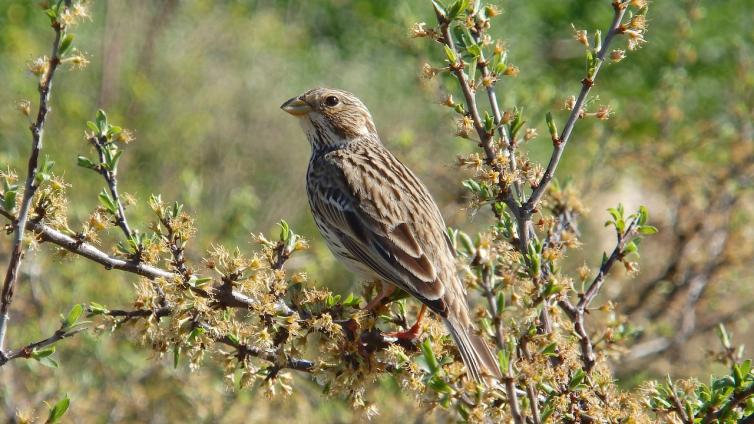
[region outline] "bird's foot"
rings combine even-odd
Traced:
[[[393,337],[399,340],[408,341],[412,341],[416,339],[419,335],[420,331],[420,325],[424,315],[426,311],[426,305],[422,305],[422,307],[418,315],[415,323],[408,330],[401,332],[395,332],[385,333],[384,335],[388,337]]]

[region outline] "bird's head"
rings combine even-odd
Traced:
[[[282,105],[281,109],[298,118],[314,150],[336,148],[345,145],[352,141],[362,139],[366,137],[377,139],[377,134],[371,115],[365,105],[351,93],[341,90],[325,88],[315,88],[289,100]]]

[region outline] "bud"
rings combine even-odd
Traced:
[[[524,141],[527,142],[537,137],[538,133],[536,129],[534,128],[527,128],[525,131],[524,137]]]
[[[613,113],[609,105],[601,105],[595,115],[599,120],[608,120]]]
[[[507,76],[512,76],[514,77],[518,75],[520,71],[518,67],[511,65],[510,65],[504,70],[503,74]]]
[[[421,77],[428,80],[429,80],[433,78],[437,73],[437,69],[433,67],[426,63],[422,66]]]
[[[485,11],[485,15],[490,18],[494,18],[502,13],[500,9],[499,9],[494,5],[486,5],[484,11]]]
[[[513,113],[510,111],[505,111],[503,114],[501,121],[502,124],[506,125],[510,123],[513,118]]]
[[[410,30],[410,36],[413,38],[420,38],[430,36],[431,30],[427,31],[426,24],[427,23],[421,22],[419,23],[414,23]]]
[[[495,44],[495,45],[493,53],[497,55],[498,54],[502,54],[506,49],[504,44],[501,40],[497,40]]]
[[[46,73],[49,66],[49,61],[47,57],[43,56],[32,61],[27,64],[29,71],[36,76],[40,76]]]
[[[27,100],[23,99],[25,100],[20,100],[16,102],[16,107],[20,112],[26,116],[30,116],[31,112],[31,102]]]
[[[615,63],[619,62],[625,58],[625,51],[620,49],[614,49],[610,54],[610,59]]]
[[[577,30],[575,26],[572,24],[571,26],[574,33],[574,39],[581,44],[589,48],[588,33],[586,30]]]
[[[564,104],[564,108],[569,111],[574,109],[576,101],[576,100],[575,96],[571,95],[565,100]]]
[[[441,99],[440,103],[445,106],[450,107],[454,107],[455,104],[453,99],[452,94],[445,94]]]

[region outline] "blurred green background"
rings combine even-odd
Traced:
[[[455,155],[475,151],[474,143],[454,137],[453,113],[437,103],[441,94],[456,87],[440,77],[428,82],[420,77],[422,63],[438,64],[442,49],[427,40],[409,38],[409,29],[414,22],[434,22],[430,1],[362,0],[252,1],[102,0],[91,3],[91,18],[75,28],[75,44],[92,62],[82,72],[65,69],[55,79],[44,149],[56,162],[55,170],[70,183],[70,227],[78,228],[95,206],[103,181],[75,165],[77,154],[91,154],[82,133],[98,108],[106,109],[112,122],[135,131],[136,141],[128,146],[120,166],[120,188],[139,201],[127,210],[132,225],[145,230],[150,218],[146,200],[152,192],[185,203],[200,229],[188,255],[197,263],[212,242],[251,250],[249,233],[271,233],[281,218],[312,241],[312,249],[289,265],[338,292],[359,291],[358,280],[338,265],[321,241],[309,213],[303,182],[310,148],[296,122],[278,108],[283,101],[315,86],[339,87],[357,94],[371,110],[384,143],[425,180],[450,225],[472,231],[488,221],[471,216],[460,181],[466,174],[454,166]],[[558,174],[560,180],[574,179],[592,213],[582,222],[584,249],[572,254],[571,265],[594,264],[613,240],[601,226],[606,208],[622,200],[629,208],[648,203],[664,234],[647,244],[641,267],[649,282],[675,255],[667,247],[675,235],[673,201],[679,189],[690,194],[702,211],[710,195],[705,178],[730,167],[752,136],[740,128],[752,118],[752,68],[754,8],[749,0],[652,2],[650,11],[648,45],[617,65],[606,66],[593,93],[598,96],[588,108],[609,104],[616,115],[606,123],[592,119],[579,122]],[[174,370],[167,360],[153,360],[149,349],[139,346],[139,334],[104,329],[100,334],[86,334],[58,345],[59,369],[47,369],[32,361],[18,361],[0,370],[0,401],[12,421],[15,410],[30,411],[66,392],[72,397],[71,422],[151,421],[232,422],[303,418],[312,422],[350,422],[349,406],[322,397],[316,385],[304,385],[295,402],[258,402],[258,393],[227,391],[220,371],[209,366],[193,373],[185,367]],[[492,34],[505,40],[511,62],[522,70],[517,77],[505,77],[497,86],[503,109],[520,106],[540,136],[524,146],[531,158],[546,161],[551,148],[543,117],[550,110],[562,124],[564,98],[577,92],[583,72],[583,48],[573,40],[570,24],[591,30],[606,27],[612,14],[609,1],[566,0],[555,2],[495,1],[505,13],[493,21]],[[93,301],[112,307],[129,307],[132,277],[77,260],[58,260],[49,248],[28,254],[16,297],[8,341],[14,347],[50,334],[57,326],[57,315],[75,303]],[[27,71],[26,63],[48,52],[53,31],[35,1],[7,0],[0,3],[0,164],[23,172],[30,145],[27,119],[15,110],[16,101],[29,98],[36,107],[36,78]],[[746,293],[753,279],[743,265],[751,253],[742,248],[739,259],[709,285],[712,301],[700,304],[700,314],[736,313],[732,329],[742,342],[750,331],[747,304],[735,293]],[[655,356],[641,363],[642,376],[689,375],[703,377],[713,370],[704,355],[710,329],[684,344],[682,361],[674,364]],[[377,395],[382,406],[379,421],[422,416],[408,399],[398,399],[390,380]],[[747,241],[752,239],[750,192],[743,191],[742,209],[730,218],[730,230]],[[635,320],[652,334],[672,334],[675,319],[638,315]],[[631,296],[633,279],[607,288],[607,297]],[[690,182],[678,189],[662,182],[669,177]],[[8,236],[0,242],[1,263],[7,263]],[[632,367],[616,360],[618,372]]]

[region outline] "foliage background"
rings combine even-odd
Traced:
[[[309,149],[296,123],[277,108],[285,100],[315,86],[340,87],[356,93],[369,106],[384,142],[428,184],[450,225],[473,231],[477,222],[469,217],[460,181],[465,175],[453,165],[455,154],[474,150],[470,142],[455,138],[451,112],[438,104],[443,82],[420,78],[421,64],[437,57],[437,47],[408,37],[411,23],[434,20],[428,3],[391,0],[228,1],[99,1],[92,4],[93,20],[78,27],[76,44],[92,62],[83,72],[64,71],[56,79],[45,149],[70,184],[70,221],[76,226],[94,208],[101,181],[76,166],[75,155],[88,152],[82,126],[99,107],[107,110],[112,120],[134,130],[137,138],[121,161],[120,188],[140,201],[128,209],[131,223],[139,228],[147,222],[146,198],[153,192],[185,203],[200,230],[190,256],[197,259],[212,242],[249,248],[249,232],[270,232],[281,217],[312,241],[313,248],[289,263],[337,292],[359,291],[358,280],[337,264],[318,237],[306,203],[303,183]],[[592,212],[582,224],[583,241],[609,247],[611,233],[601,230],[605,208],[623,200],[629,210],[646,202],[659,222],[662,236],[646,241],[639,280],[610,281],[605,295],[630,302],[634,287],[658,274],[672,258],[674,188],[662,182],[670,175],[687,180],[697,208],[704,211],[710,193],[693,190],[742,155],[734,140],[752,143],[742,123],[752,119],[754,75],[752,68],[754,7],[747,0],[655,2],[650,19],[650,45],[630,57],[630,63],[606,69],[594,92],[617,112],[610,122],[581,121],[558,174],[561,181],[573,176]],[[66,340],[58,348],[59,369],[48,369],[28,360],[0,370],[0,402],[11,421],[16,410],[29,411],[65,392],[74,400],[68,419],[75,421],[259,421],[304,418],[313,422],[347,422],[354,420],[347,406],[321,396],[317,385],[306,386],[295,398],[261,402],[255,390],[233,392],[223,383],[221,370],[205,367],[192,373],[186,365],[174,369],[168,359],[157,359],[139,345],[139,334],[107,331]],[[567,0],[558,2],[498,2],[505,12],[492,29],[510,47],[510,59],[522,72],[497,86],[504,108],[521,105],[541,136],[526,145],[532,157],[545,160],[551,149],[542,117],[547,110],[560,110],[564,96],[575,93],[582,70],[582,48],[572,40],[570,22],[587,29],[604,27],[611,11],[600,1]],[[66,259],[64,267],[49,249],[41,249],[26,258],[8,337],[11,345],[49,334],[71,304],[90,301],[128,307],[132,276],[106,271],[85,261]],[[36,79],[26,71],[26,62],[48,50],[51,34],[33,1],[10,0],[0,6],[0,161],[22,171],[29,147],[27,125],[15,109],[17,99],[35,99]],[[736,341],[752,345],[750,305],[745,298],[753,279],[746,265],[753,234],[751,193],[744,191],[740,209],[729,218],[741,256],[713,279],[704,302],[699,305],[699,322],[727,315]],[[703,380],[718,370],[705,355],[714,333],[703,330],[671,355],[650,356],[639,361],[618,360],[613,364],[627,387],[649,376],[696,376]],[[412,416],[421,423],[421,412],[386,379],[378,393],[382,422]],[[675,321],[669,318],[636,315],[631,320],[650,334],[673,335]],[[568,260],[574,268],[595,257],[577,252]],[[1,261],[5,264],[10,237],[1,238]]]

